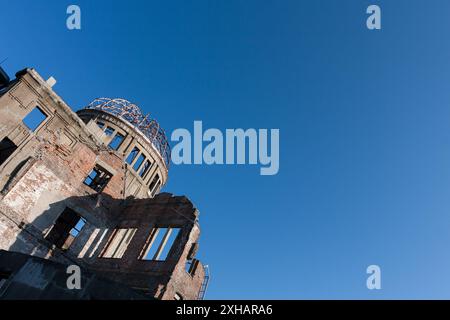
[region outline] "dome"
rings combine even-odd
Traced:
[[[97,98],[84,108],[89,109],[99,110],[110,114],[130,124],[148,138],[152,144],[160,154],[168,169],[170,162],[170,147],[165,132],[156,120],[151,118],[149,114],[144,115],[139,107],[127,100],[119,98],[112,99],[110,98]]]

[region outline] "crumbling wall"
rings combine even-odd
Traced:
[[[186,271],[186,263],[194,258],[192,248],[198,241],[200,230],[197,223],[198,211],[186,197],[175,197],[165,192],[149,200],[146,189],[152,177],[158,172],[164,184],[167,176],[155,165],[143,180],[125,164],[124,160],[135,140],[145,146],[145,138],[136,133],[127,137],[119,150],[110,150],[104,143],[106,138],[94,129],[92,121],[86,118],[84,122],[58,97],[36,72],[28,69],[18,74],[19,78],[11,90],[0,96],[0,141],[7,137],[17,146],[17,150],[0,165],[0,249],[19,252],[67,264],[76,264],[135,289],[148,296],[163,299],[174,299],[175,295],[188,299],[196,299],[204,277],[204,270],[200,263],[192,274]],[[60,249],[45,238],[65,208],[70,208],[85,220],[85,225],[66,249]],[[148,243],[150,233],[157,227],[181,228],[180,232],[166,259],[162,261],[142,259],[142,252]],[[121,228],[137,229],[121,258],[106,258],[102,256],[116,230]],[[101,191],[96,191],[83,183],[96,164],[111,173],[112,177]],[[47,117],[32,133],[21,120],[35,107],[41,108]],[[129,127],[117,121],[117,126],[124,130]]]
[[[132,287],[141,289],[148,293],[152,293],[156,298],[174,299],[176,293],[187,299],[197,299],[198,293],[204,277],[204,272],[201,263],[193,274],[189,274],[186,269],[187,261],[193,259],[195,255],[188,256],[192,247],[199,241],[200,231],[197,221],[198,217],[198,211],[186,197],[175,197],[167,193],[163,193],[152,199],[129,199],[119,215],[116,228],[136,228],[137,230],[124,255],[121,259],[109,258],[97,258],[101,251],[99,249],[94,257],[87,258],[93,269],[102,271],[115,279],[128,284]],[[158,227],[182,228],[169,252],[168,256],[165,261],[147,260],[141,259],[152,229]],[[114,230],[108,230],[107,236],[102,239],[101,249],[105,247]],[[93,242],[87,245],[92,246]]]

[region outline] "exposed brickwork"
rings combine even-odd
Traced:
[[[101,111],[93,110],[82,110],[75,114],[54,92],[33,69],[28,69],[16,74],[17,78],[0,96],[0,142],[6,137],[18,148],[0,164],[0,249],[19,252],[66,264],[75,263],[92,272],[121,283],[147,296],[162,299],[173,299],[177,295],[185,299],[196,299],[204,278],[204,268],[200,263],[194,273],[189,275],[185,267],[193,245],[197,243],[200,233],[198,222],[198,211],[186,197],[175,197],[167,193],[158,194],[159,190],[167,181],[167,168],[161,156],[144,135],[127,122]],[[164,261],[142,260],[142,253],[148,243],[154,228],[180,228],[180,232]],[[58,248],[47,236],[54,231],[61,215],[68,208],[87,221],[76,236],[71,237],[67,248]],[[112,244],[119,229],[135,229],[128,246],[122,246],[122,241],[116,250],[124,250],[122,257],[106,258],[101,256]],[[83,183],[96,165],[113,176],[99,193]],[[33,133],[22,121],[36,106],[48,116]],[[136,162],[128,164],[125,159],[136,146],[151,164],[148,170],[132,169]],[[116,151],[107,147],[112,138],[97,126],[98,122],[113,129],[115,133],[123,135],[124,139]],[[152,180],[159,181],[152,191]]]

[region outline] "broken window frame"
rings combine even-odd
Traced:
[[[77,223],[69,232],[72,236],[77,237],[86,224],[87,222],[85,218],[81,217]]]
[[[139,176],[144,179],[146,174],[147,174],[152,165],[152,162],[148,159],[146,160],[145,160],[144,164],[140,170],[139,172]]]
[[[146,157],[144,153],[141,153],[138,157],[136,161],[133,166],[133,170],[137,172],[138,172],[139,169],[146,159]]]
[[[68,207],[66,207],[57,218],[54,223],[51,229],[47,233],[44,237],[46,240],[50,242],[57,247],[63,250],[68,250],[83,228],[87,222],[82,216],[72,209]],[[81,227],[77,225],[79,225],[80,221],[84,221]],[[73,234],[74,229],[78,231],[78,233]]]
[[[105,124],[104,122],[98,121],[96,123],[98,127],[102,130],[104,130]]]
[[[129,154],[127,158],[126,157],[126,161],[130,166],[139,154],[140,153],[140,149],[139,148],[135,146]]]
[[[114,230],[110,237],[101,254],[100,255],[101,258],[114,259],[121,259],[125,253],[129,245],[137,232],[137,228],[119,228]]]
[[[109,126],[106,126],[106,128],[104,130],[105,135],[110,136],[112,136],[114,134],[115,130],[115,129]]]
[[[34,132],[41,127],[41,126],[45,121],[48,117],[47,113],[42,110],[43,109],[38,106],[36,106],[22,119],[22,123],[32,132]],[[38,118],[36,117],[41,116]],[[35,113],[38,112],[38,114]]]
[[[186,273],[190,275],[191,277],[195,276],[195,274],[197,270],[198,266],[200,262],[200,261],[194,258],[195,259],[193,259],[186,261],[185,269]]]
[[[154,227],[151,231],[149,236],[144,246],[139,259],[145,261],[166,261],[171,255],[175,244],[180,236],[182,228],[180,227]],[[165,233],[163,235],[161,231]],[[158,236],[162,235],[162,237]]]
[[[184,300],[183,296],[179,293],[177,292],[175,292],[174,299],[174,300],[179,301]]]
[[[152,192],[152,196],[153,196],[158,193],[161,186],[161,180],[158,180],[157,184],[156,185],[156,186]]]
[[[149,189],[152,194],[153,194],[153,189],[154,191],[155,187],[160,179],[159,174],[157,173],[152,180],[149,186]]]
[[[112,178],[112,174],[110,173],[102,167],[98,165],[96,165],[91,171],[85,179],[84,178],[83,184],[89,187],[94,190],[94,191],[99,192],[103,191],[106,186],[111,179]]]
[[[112,149],[113,150],[117,151],[119,149],[123,142],[125,138],[125,136],[119,132],[117,132],[111,140],[109,144],[108,143],[108,147]]]

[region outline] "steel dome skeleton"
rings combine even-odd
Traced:
[[[171,152],[170,147],[165,132],[156,120],[151,118],[149,114],[144,115],[139,107],[127,100],[119,98],[112,99],[108,98],[97,98],[90,103],[85,109],[89,109],[100,110],[115,116],[129,123],[145,135],[160,154],[164,161],[167,168],[169,168]]]

